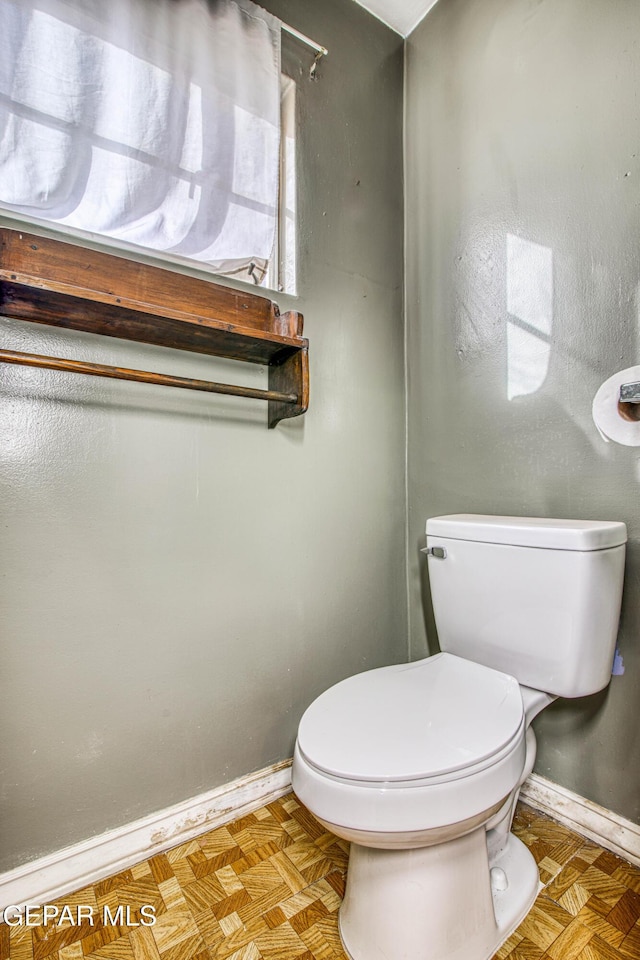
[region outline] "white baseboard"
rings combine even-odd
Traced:
[[[251,812],[284,795],[291,789],[291,760],[286,760],[146,817],[69,847],[0,875],[0,911],[9,905],[44,904],[129,868],[133,865]],[[640,826],[536,774],[532,774],[521,788],[520,796],[523,801],[634,864],[640,866]]]
[[[0,875],[0,911],[10,905],[22,906],[27,903],[42,905],[128,868],[170,848],[186,842],[203,833],[243,816],[284,795],[291,789],[291,760],[286,760],[163,810],[56,852]]]
[[[640,867],[640,826],[597,804],[576,794],[571,791],[536,774],[532,774],[521,788],[520,799],[610,851]]]

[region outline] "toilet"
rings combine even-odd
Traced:
[[[604,689],[610,680],[622,593],[626,535],[624,523],[470,515],[462,514],[428,519],[426,549],[433,605],[441,652],[420,661],[371,670],[339,682],[316,699],[301,718],[293,761],[293,789],[301,801],[329,831],[351,842],[345,897],[338,917],[343,946],[351,960],[488,960],[526,916],[541,886],[533,855],[510,831],[518,790],[533,768],[536,746],[531,720],[557,697],[582,697]]]

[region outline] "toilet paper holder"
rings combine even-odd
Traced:
[[[635,423],[640,422],[640,382],[629,382],[620,385],[618,405],[618,412],[621,418],[626,421]]]
[[[616,372],[601,384],[594,397],[592,405],[592,415],[594,423],[602,438],[607,442],[612,441],[628,447],[640,447],[640,363]]]
[[[640,403],[640,382],[632,382],[630,383],[622,384],[620,387],[620,393],[619,398],[620,402],[629,403]]]

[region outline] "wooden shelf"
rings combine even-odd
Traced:
[[[303,316],[295,311],[280,314],[277,304],[267,298],[77,246],[8,229],[0,229],[0,315],[71,329],[210,355],[269,365],[269,390],[263,391],[212,383],[208,392],[231,393],[240,396],[258,396],[268,401],[268,427],[273,427],[282,419],[300,415],[308,409],[308,341],[302,337]],[[96,369],[80,369],[78,361],[35,362],[38,355],[24,355],[3,351],[0,361],[71,370],[78,372],[204,390],[206,381],[191,381],[165,375],[85,364]],[[39,358],[48,361],[58,358]]]

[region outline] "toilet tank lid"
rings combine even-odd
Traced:
[[[470,541],[573,551],[594,551],[613,547],[626,543],[627,531],[625,523],[613,521],[598,521],[459,514],[427,519],[426,530],[427,536]]]

